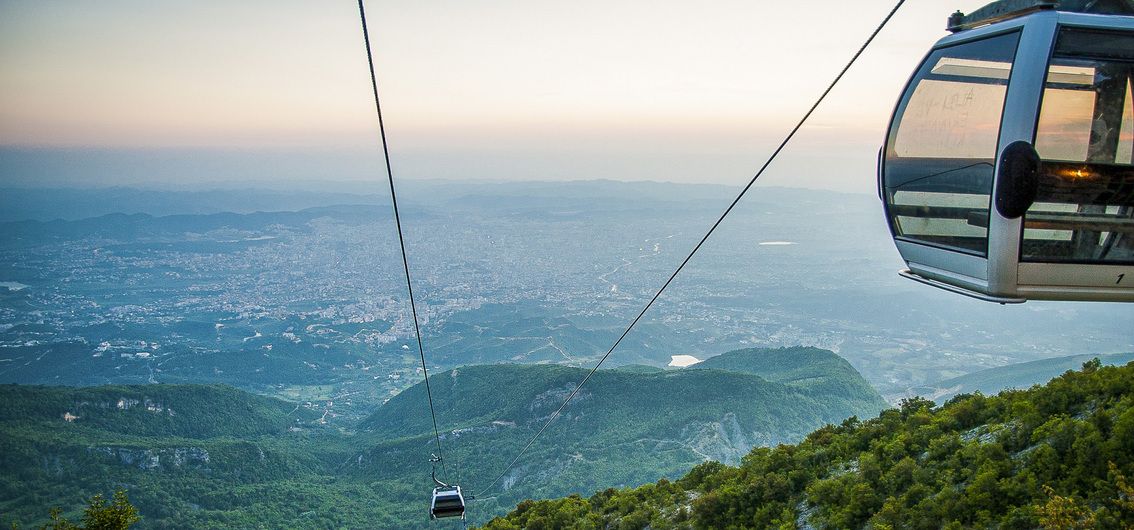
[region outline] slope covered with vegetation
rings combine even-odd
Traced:
[[[53,425],[62,420],[73,425],[113,433],[141,436],[173,436],[189,438],[206,438],[219,436],[244,437],[281,433],[293,425],[311,419],[312,413],[282,400],[253,395],[224,385],[123,385],[92,387],[63,387],[0,385],[0,423]]]
[[[0,514],[0,522],[41,522],[52,506],[67,507],[63,515],[76,520],[84,500],[96,494],[109,495],[118,489],[129,489],[131,497],[151,523],[178,521],[175,526],[201,527],[208,521],[240,521],[221,510],[202,509],[202,504],[215,506],[237,502],[233,493],[251,484],[287,480],[299,474],[308,474],[318,461],[313,453],[294,449],[310,439],[322,436],[316,413],[285,401],[254,395],[221,385],[135,385],[86,388],[6,385],[0,387]]]
[[[565,424],[576,417],[587,417],[586,425],[572,427],[589,431],[614,431],[625,434],[627,428],[660,433],[689,426],[690,422],[718,420],[730,414],[739,418],[745,433],[764,432],[771,444],[802,436],[820,424],[839,421],[853,414],[874,414],[886,407],[883,399],[846,361],[823,349],[823,361],[810,368],[811,358],[799,358],[792,362],[783,362],[783,371],[802,374],[797,377],[772,377],[741,366],[777,364],[781,350],[750,349],[725,354],[737,360],[738,367],[725,366],[718,369],[700,365],[692,369],[647,371],[614,369],[598,371],[562,413]],[[469,366],[436,374],[430,381],[439,424],[458,429],[503,423],[520,425],[543,422],[587,373],[586,369],[552,365],[514,365]],[[393,438],[431,432],[432,424],[426,409],[425,386],[417,385],[396,396],[360,426]]]
[[[799,444],[753,449],[736,468],[712,462],[699,465],[678,481],[663,480],[636,488],[604,490],[586,499],[578,496],[520,503],[513,513],[489,522],[486,529],[593,528],[870,528],[877,529],[910,528],[1131,528],[1134,524],[1134,364],[1108,368],[1093,360],[1077,372],[1069,372],[1038,388],[1008,391],[992,397],[976,394],[958,396],[939,408],[925,399],[913,399],[868,421],[852,419],[816,430]]]
[[[554,365],[496,365],[465,367],[431,376],[433,400],[443,437],[448,480],[459,482],[472,491],[482,491],[497,474],[507,472],[478,506],[479,514],[503,511],[525,497],[552,497],[604,487],[637,485],[664,477],[677,478],[702,461],[715,460],[735,463],[754,446],[797,441],[816,428],[855,415],[873,415],[885,408],[885,401],[869,386],[850,392],[853,382],[826,390],[770,381],[751,373],[704,369],[652,371],[599,370],[516,466],[507,470],[507,464],[544,424],[588,370]],[[422,458],[432,445],[432,425],[422,384],[393,398],[362,424],[362,429],[378,443],[354,457],[343,473],[389,481],[419,473],[422,487],[428,487],[428,467]],[[830,373],[831,380],[862,378],[854,371]],[[749,350],[744,355],[758,358],[764,350]]]
[[[394,397],[354,430],[336,430],[320,424],[320,414],[295,404],[216,385],[155,385],[82,388],[0,385],[0,523],[42,524],[52,505],[76,510],[92,495],[126,489],[143,518],[138,528],[179,527],[206,528],[401,528],[426,527],[433,431],[422,384]],[[815,378],[846,383],[826,390],[763,377],[748,370],[698,369],[669,370],[621,369],[599,371],[534,447],[469,513],[480,524],[528,497],[553,497],[611,486],[634,486],[664,477],[677,478],[708,458],[736,462],[753,446],[799,440],[815,428],[854,415],[874,415],[885,405],[869,385],[855,391],[858,372],[837,370],[834,363],[811,371]],[[587,372],[581,369],[551,365],[466,366],[430,377],[447,462],[442,477],[477,492],[501,471]],[[754,366],[766,351],[750,350],[736,357]],[[76,520],[78,511],[62,514]]]
[[[881,403],[875,390],[847,360],[828,350],[803,346],[771,349],[754,348],[731,351],[705,360],[690,367],[694,369],[714,369],[753,374],[773,382],[783,383],[812,392],[842,396],[863,406],[876,406]]]

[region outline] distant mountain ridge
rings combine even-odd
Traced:
[[[262,211],[293,211],[334,204],[370,204],[388,206],[388,192],[377,186],[372,192],[361,193],[304,191],[288,191],[264,189],[223,189],[192,191],[158,190],[120,187],[86,189],[72,188],[0,188],[0,222],[33,220],[46,222],[59,219],[70,221],[95,218],[116,213],[158,216],[179,215],[206,215],[229,212],[240,214]]]
[[[212,230],[253,231],[263,230],[273,225],[300,226],[319,218],[332,218],[341,222],[356,224],[387,220],[392,217],[388,207],[377,205],[338,205],[308,208],[298,211],[260,211],[248,213],[233,213],[187,214],[156,216],[145,213],[114,213],[78,220],[57,220],[48,221],[26,220],[0,223],[0,247],[17,247],[25,245],[38,245],[47,240],[95,237],[118,241],[151,240],[165,236],[182,236],[187,233],[203,234]],[[416,215],[414,209],[407,209],[407,214]]]
[[[925,396],[939,403],[943,403],[958,394],[978,392],[991,395],[1010,388],[1023,389],[1042,384],[1069,370],[1074,370],[1094,358],[1098,358],[1103,365],[1122,365],[1134,360],[1134,352],[1113,354],[1093,355],[1089,354],[1050,358],[986,369],[941,381],[923,388],[914,389],[923,392]]]
[[[259,211],[296,211],[310,208],[346,204],[376,205],[389,208],[389,190],[380,182],[369,180],[354,182],[296,182],[283,189],[278,183],[225,184],[212,189],[177,190],[173,189],[154,189],[124,186],[93,188],[65,187],[0,187],[0,222],[31,220],[43,221],[88,219],[114,213],[164,215],[206,215],[218,213],[251,213]],[[475,198],[491,202],[517,203],[518,198],[569,199],[603,199],[627,206],[619,197],[631,195],[652,200],[704,200],[727,196],[732,193],[731,187],[708,184],[687,184],[663,182],[629,182],[605,180],[567,181],[484,181],[425,179],[408,179],[399,184],[399,202],[404,205],[414,205],[422,201],[459,201]],[[787,193],[806,193],[788,188]],[[541,204],[555,204],[544,200],[536,200]]]

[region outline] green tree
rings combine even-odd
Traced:
[[[97,494],[91,499],[83,517],[84,529],[89,530],[125,530],[141,519],[135,507],[130,504],[126,492],[118,489],[113,496],[112,501],[108,503],[101,494]]]
[[[51,509],[49,514],[51,521],[50,523],[41,527],[41,530],[74,530],[80,528],[62,517],[62,511],[59,507]]]
[[[1039,507],[1037,511],[1040,517],[1040,526],[1046,530],[1060,530],[1087,529],[1095,527],[1095,515],[1089,508],[1073,496],[1067,497],[1057,496],[1052,488],[1046,485],[1042,488],[1049,498],[1045,504]]]
[[[126,492],[118,489],[113,496],[112,501],[108,502],[101,494],[97,494],[90,499],[83,516],[83,526],[75,525],[62,516],[62,510],[57,507],[50,510],[50,522],[40,527],[40,530],[126,530],[141,519],[135,507],[129,502]],[[18,525],[13,524],[13,530],[17,529]]]

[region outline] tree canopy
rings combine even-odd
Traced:
[[[1018,529],[1088,528],[1127,529],[1134,525],[1134,365],[1103,368],[1096,359],[1041,386],[988,396],[978,393],[957,396],[939,408],[926,399],[912,398],[866,422],[854,418],[813,431],[802,443],[752,450],[736,468],[709,461],[694,468],[684,478],[620,490],[610,489],[585,497],[521,502],[512,513],[488,522],[486,529],[551,528],[592,529],[826,528],[921,529],[989,528]]]

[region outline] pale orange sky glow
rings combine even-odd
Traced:
[[[534,2],[500,0],[468,3],[371,1],[367,6],[394,163],[404,178],[614,178],[732,183],[745,180],[894,4],[887,2],[783,2],[724,1],[705,4],[618,1]],[[111,0],[100,2],[0,2],[0,148],[198,149],[372,153],[377,138],[356,6],[354,1],[154,2]],[[984,1],[909,1],[816,115],[786,155],[776,184],[869,192],[878,145],[898,92],[930,45],[941,36],[949,12],[978,8]],[[0,178],[7,182],[26,181],[27,176],[0,161]],[[804,182],[787,181],[801,173],[815,174]]]

